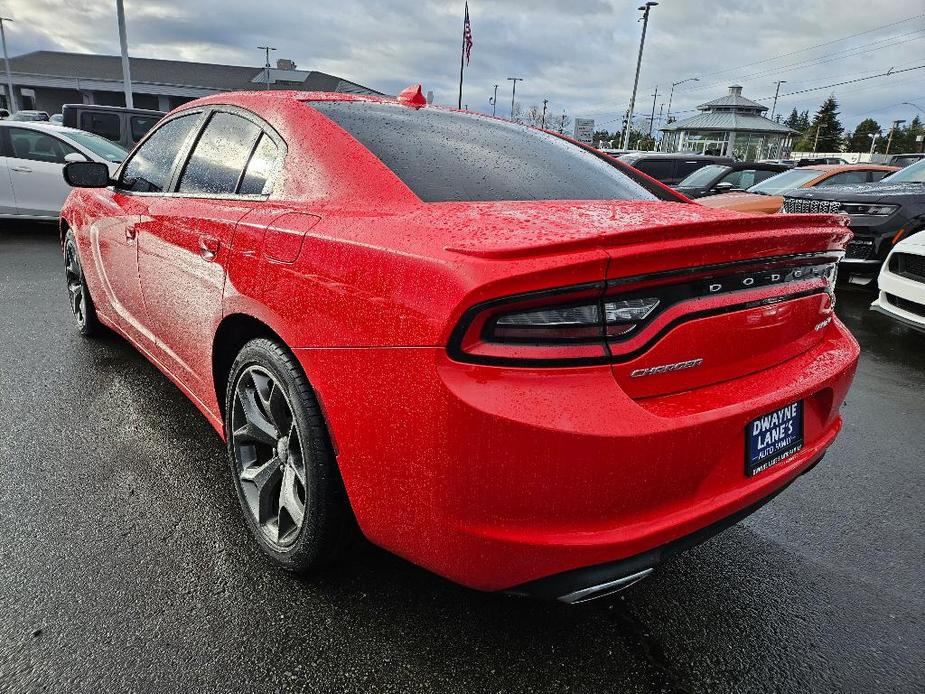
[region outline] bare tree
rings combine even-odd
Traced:
[[[538,128],[542,126],[543,112],[541,107],[537,105],[531,105],[524,114],[524,120],[525,124]]]
[[[523,124],[526,122],[526,117],[521,106],[520,102],[515,102],[513,110],[512,122]]]
[[[570,117],[563,111],[561,115],[552,119],[552,123],[556,129],[560,133],[565,134],[572,121],[571,117]]]

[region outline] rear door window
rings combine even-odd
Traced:
[[[621,166],[554,135],[497,119],[435,108],[416,109],[390,103],[314,101],[308,105],[331,119],[371,152],[424,202],[447,201],[657,199],[655,194],[624,172]],[[663,193],[665,199],[675,199]]]
[[[683,178],[710,163],[709,161],[700,161],[695,160],[691,161],[681,161],[677,162],[677,177]]]
[[[152,116],[139,116],[135,115],[130,117],[130,129],[133,142],[138,142],[158,121],[160,117]]]
[[[657,180],[665,180],[674,178],[675,163],[671,160],[649,159],[638,160],[633,167]]]
[[[79,151],[73,147],[54,137],[36,130],[32,130],[24,128],[7,128],[10,139],[11,157],[48,163],[65,164],[65,155]]]
[[[834,185],[849,184],[866,183],[868,179],[868,171],[847,171],[835,174],[819,183],[817,187],[825,187]]]
[[[874,170],[869,172],[869,178],[871,182],[877,182],[893,172],[887,171],[878,171]]]
[[[201,114],[195,113],[174,118],[168,121],[155,130],[145,142],[136,150],[123,169],[119,186],[126,190],[138,192],[162,192],[170,180],[175,161],[186,140],[199,121]]]
[[[256,124],[235,114],[217,111],[211,118],[195,145],[181,176],[178,191],[182,193],[211,195],[234,194],[256,143],[262,132]]]
[[[119,115],[114,113],[90,112],[83,112],[80,116],[80,129],[95,133],[112,141],[119,141],[121,138],[121,119]]]
[[[277,146],[269,136],[263,133],[246,167],[238,193],[243,194],[259,194],[265,192],[267,182],[277,158]]]

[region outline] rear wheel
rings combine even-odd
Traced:
[[[348,505],[322,416],[313,392],[294,358],[276,342],[260,338],[247,343],[239,353],[231,369],[225,407],[225,425],[229,457],[239,500],[249,528],[264,552],[278,564],[291,571],[304,572],[326,565],[337,559],[348,543],[351,526]]]
[[[100,326],[92,299],[86,284],[73,231],[69,230],[66,234],[64,252],[66,281],[70,308],[79,332],[86,337],[91,337],[99,332]]]

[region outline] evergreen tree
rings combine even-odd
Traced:
[[[795,130],[799,130],[800,118],[796,108],[793,108],[791,114],[784,120],[783,124],[788,127]]]
[[[809,126],[805,131],[795,147],[796,151],[831,152],[840,151],[843,143],[843,127],[838,118],[838,105],[833,93],[825,100]]]
[[[847,151],[854,152],[865,152],[870,151],[871,145],[871,138],[868,136],[874,133],[880,133],[882,130],[879,124],[873,118],[866,118],[858,124],[853,133],[847,140]]]

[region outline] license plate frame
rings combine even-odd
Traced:
[[[755,418],[748,423],[745,429],[745,476],[750,477],[757,475],[789,458],[802,449],[804,444],[804,401],[801,399]]]

